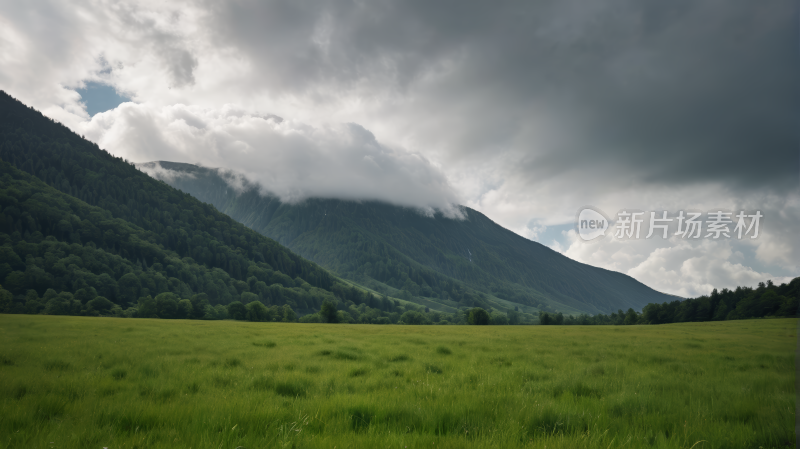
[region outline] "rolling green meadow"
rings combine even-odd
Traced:
[[[267,447],[378,448],[468,447],[627,448],[650,447],[688,448],[763,448],[794,447],[796,319],[770,319],[641,326],[399,326],[347,325],[0,315],[0,448],[260,448]]]

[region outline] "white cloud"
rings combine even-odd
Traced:
[[[546,231],[547,227],[539,223],[529,224],[524,225],[521,229],[510,229],[513,231],[522,236],[534,241],[538,241],[540,234]]]
[[[764,271],[757,271],[750,266],[742,251],[751,242],[734,239],[708,239],[686,240],[672,235],[667,241],[660,238],[621,240],[611,235],[598,241],[583,242],[573,229],[568,234],[569,246],[564,254],[580,262],[628,274],[643,283],[659,291],[684,297],[694,297],[711,293],[711,289],[734,288],[738,286],[753,286],[770,278],[777,284],[790,281],[793,276],[783,276]]]
[[[555,251],[560,253],[564,253],[565,249],[561,243],[555,240],[553,240],[551,245],[549,247]]]
[[[229,105],[214,109],[180,104],[160,107],[143,104],[125,103],[114,110],[99,114],[78,126],[82,133],[106,148],[113,148],[116,155],[137,162],[161,160],[194,162],[209,167],[223,167],[239,173],[285,201],[292,202],[311,197],[338,198],[360,200],[376,199],[395,204],[419,208],[425,211],[439,210],[450,216],[461,216],[455,205],[459,199],[442,172],[422,155],[380,144],[370,132],[355,124],[339,124],[317,127],[275,117],[252,114]]]

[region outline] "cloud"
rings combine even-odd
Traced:
[[[194,72],[198,65],[197,59],[187,50],[178,48],[167,47],[160,49],[162,56],[167,64],[168,69],[172,80],[171,87],[181,87],[190,86],[195,83]]]
[[[796,255],[797,247],[787,228],[797,221],[796,208],[785,207],[782,211],[793,210],[791,214],[782,213],[779,208],[768,208],[760,222],[758,238],[752,239],[753,231],[739,239],[734,231],[737,211],[743,210],[751,214],[765,210],[764,206],[780,198],[763,198],[761,205],[749,204],[755,208],[732,208],[733,223],[729,226],[730,238],[722,236],[718,239],[708,238],[707,212],[702,215],[703,226],[700,239],[686,239],[676,235],[677,221],[670,223],[668,239],[661,238],[658,232],[650,239],[645,238],[649,229],[649,214],[645,214],[640,239],[621,239],[616,236],[616,227],[612,228],[606,238],[591,242],[582,241],[574,229],[567,232],[568,247],[563,253],[569,257],[588,264],[625,273],[660,291],[685,297],[692,297],[710,293],[711,289],[732,288],[739,286],[751,286],[771,278],[777,284],[790,281],[800,270]],[[675,218],[679,214],[675,211],[668,211],[668,218]],[[771,272],[770,268],[779,269],[779,273]],[[657,212],[657,217],[661,217],[661,212]],[[798,201],[796,197],[789,202]],[[714,211],[720,208],[708,209]]]
[[[429,211],[439,210],[451,216],[461,216],[458,207],[459,199],[442,172],[422,155],[381,144],[372,133],[357,124],[338,124],[322,127],[316,127],[277,117],[252,114],[234,107],[215,109],[181,105],[154,107],[148,105],[125,103],[114,110],[98,114],[90,121],[80,125],[81,132],[102,146],[114,149],[115,154],[137,162],[161,160],[194,162],[209,167],[222,167],[236,172],[287,202],[295,202],[310,197],[337,198],[357,200],[379,200]]]
[[[361,124],[392,141],[411,142],[410,149],[427,146],[445,163],[474,164],[478,161],[505,159],[504,175],[534,178],[539,182],[592,169],[627,176],[606,178],[598,187],[610,192],[631,183],[659,185],[723,182],[738,189],[765,188],[778,190],[796,182],[796,167],[780,163],[796,156],[795,126],[798,116],[794,102],[800,65],[794,55],[794,4],[787,0],[776,1],[766,8],[753,4],[718,1],[674,2],[664,6],[627,0],[611,0],[599,2],[551,1],[523,4],[504,2],[494,4],[386,2],[374,5],[332,1],[318,7],[304,2],[216,4],[208,30],[253,64],[253,70],[241,80],[246,88],[288,95],[305,109],[333,113]]]
[[[170,182],[176,179],[181,179],[185,178],[194,179],[196,178],[195,174],[187,172],[177,171],[164,168],[162,166],[158,161],[153,161],[155,162],[141,163],[136,164],[136,167],[141,171],[156,179],[161,180],[166,182]]]
[[[767,272],[759,272],[746,265],[744,255],[736,249],[736,245],[728,240],[717,241],[709,240],[690,241],[675,239],[671,242],[665,243],[654,241],[622,241],[612,238],[590,245],[583,243],[574,231],[569,231],[570,246],[564,253],[573,259],[596,266],[625,273],[659,291],[684,297],[694,297],[711,293],[711,289],[732,288],[739,286],[751,286],[769,279],[777,283],[788,282],[792,277],[774,275]]]

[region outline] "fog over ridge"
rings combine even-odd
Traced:
[[[137,162],[152,160],[190,161],[209,168],[228,170],[237,175],[225,177],[234,181],[239,175],[285,202],[294,203],[309,197],[383,201],[392,204],[416,208],[431,213],[438,210],[448,216],[459,217],[459,198],[442,171],[421,154],[383,145],[366,129],[354,123],[314,126],[272,115],[251,114],[230,106],[217,110],[179,104],[163,107],[156,111],[141,105],[126,103],[112,111],[96,115],[84,128],[85,136],[115,149],[115,154]]]

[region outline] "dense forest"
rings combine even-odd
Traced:
[[[724,289],[720,291],[714,289],[710,295],[658,304],[650,302],[640,313],[631,308],[625,312],[621,310],[610,315],[600,314],[592,316],[586,315],[571,316],[543,313],[540,317],[540,323],[546,325],[617,325],[656,324],[732,320],[768,317],[797,317],[800,298],[800,277],[793,279],[790,283],[777,286],[770,281],[759,283],[757,288],[738,287],[734,290]]]
[[[482,214],[469,208],[461,208],[465,219],[452,219],[437,213],[430,216],[411,209],[378,202],[359,202],[330,199],[309,199],[298,204],[286,204],[239,177],[234,183],[228,178],[237,176],[225,171],[172,162],[141,164],[154,175],[165,174],[164,181],[210,204],[244,224],[341,276],[380,292],[422,303],[428,301],[456,308],[473,307],[492,307],[508,311],[517,307],[526,312],[551,311],[567,314],[611,312],[620,308],[632,307],[638,310],[648,303],[669,300],[669,296],[653,290],[624,274],[594,267],[574,261],[538,243],[526,239],[498,225]],[[232,184],[244,186],[244,190],[231,188]]]

